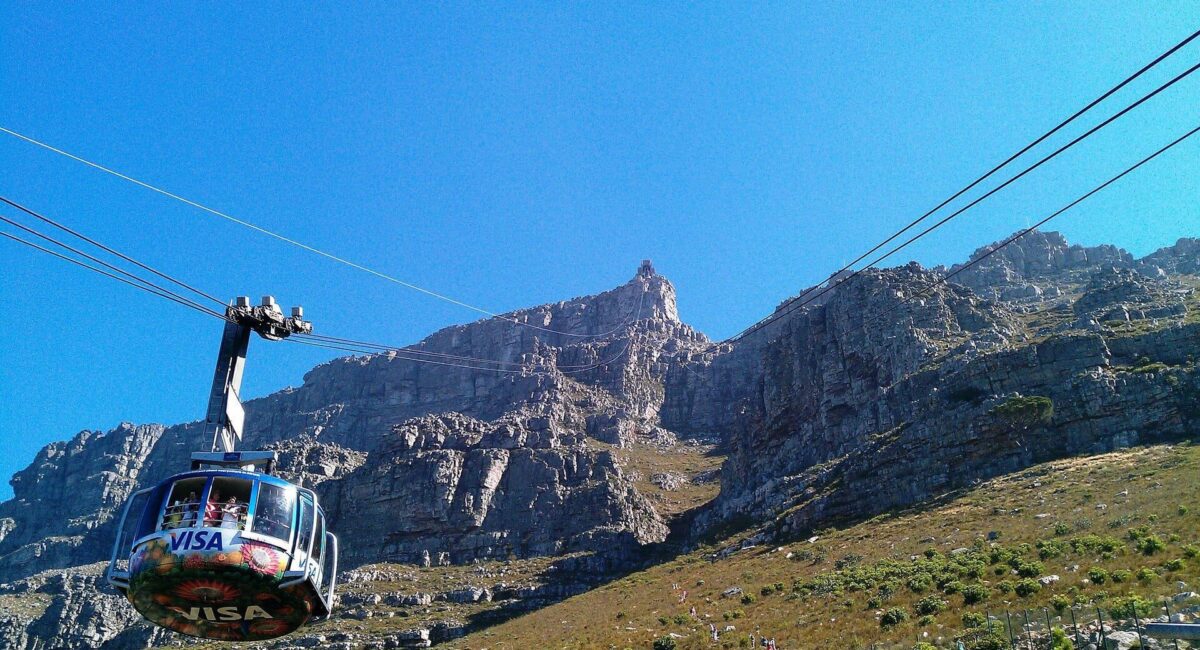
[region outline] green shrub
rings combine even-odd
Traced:
[[[1071,547],[1074,552],[1079,554],[1114,553],[1125,547],[1124,544],[1115,538],[1108,536],[1101,536],[1093,534],[1073,538],[1070,542]]]
[[[675,624],[680,626],[685,625],[693,621],[690,615],[684,614],[677,614],[672,619]]]
[[[670,623],[670,619],[669,619],[665,616],[660,616],[657,620],[661,625],[665,626],[669,624]]]
[[[1074,646],[1072,642],[1068,637],[1064,630],[1056,627],[1051,630],[1051,636],[1049,650],[1074,650]]]
[[[968,605],[980,603],[986,601],[989,595],[989,591],[987,587],[977,584],[972,584],[963,588],[962,592],[964,604]]]
[[[964,628],[970,629],[973,628],[980,628],[986,625],[987,621],[985,615],[979,612],[971,612],[969,611],[962,614],[961,620]]]
[[[894,607],[884,612],[880,620],[881,627],[887,629],[895,626],[909,619],[908,613],[904,608]]]
[[[1159,575],[1152,570],[1144,567],[1137,571],[1136,576],[1137,579],[1142,582],[1150,582],[1156,579]]]
[[[929,626],[934,623],[935,618],[931,615],[925,615],[920,617],[917,621],[917,625],[923,627]]]
[[[665,636],[657,639],[653,642],[652,650],[676,650],[677,646],[675,639],[669,636]]]
[[[1041,584],[1037,581],[1031,578],[1024,578],[1015,584],[1014,591],[1018,596],[1025,597],[1038,593],[1042,588]]]
[[[1037,424],[1047,424],[1052,420],[1054,413],[1053,403],[1050,398],[1042,396],[1014,396],[990,410],[989,414],[1005,419],[1014,424],[1025,426],[1031,426]]]
[[[965,584],[956,580],[945,583],[942,589],[944,593],[950,595],[960,593],[965,588]]]
[[[1070,533],[1072,529],[1068,524],[1061,522],[1057,522],[1054,527],[1054,533],[1061,536],[1066,535]]]
[[[1153,603],[1137,595],[1132,595],[1119,598],[1113,600],[1109,607],[1110,614],[1115,618],[1132,618],[1135,614],[1139,617],[1145,617],[1150,615],[1154,608]]]
[[[919,594],[929,590],[933,585],[933,580],[927,573],[921,573],[912,577],[907,581],[906,585],[911,592]]]
[[[1061,540],[1042,540],[1037,543],[1038,554],[1040,559],[1045,560],[1059,557],[1068,551],[1069,545],[1065,542]]]
[[[1109,577],[1108,573],[1105,569],[1098,567],[1094,567],[1088,570],[1088,579],[1094,584],[1100,585],[1105,583]]]
[[[1151,363],[1146,363],[1137,367],[1132,369],[1131,372],[1136,373],[1152,373],[1161,372],[1170,368],[1165,363],[1157,362],[1153,362]]]
[[[1193,545],[1185,545],[1183,549],[1184,556],[1188,558],[1195,558],[1200,556],[1200,547]]]
[[[1004,630],[1004,626],[994,621],[989,621],[984,627],[976,628],[971,628],[956,637],[955,641],[961,641],[967,650],[1009,650],[1010,642]]]
[[[1071,600],[1067,597],[1061,594],[1056,594],[1050,598],[1050,605],[1060,614],[1069,607],[1072,605]]]
[[[913,650],[938,650],[936,646],[927,642],[921,641],[914,646],[913,645]]]
[[[752,594],[746,592],[741,598],[741,603],[744,605],[748,605],[752,604],[756,601],[756,597]]]
[[[1154,535],[1150,535],[1141,539],[1137,544],[1137,549],[1147,556],[1152,555],[1166,548],[1166,544],[1158,537]]]
[[[947,608],[947,602],[935,596],[928,596],[921,599],[914,604],[914,609],[918,615],[931,615],[941,612]]]
[[[1128,570],[1113,570],[1109,576],[1114,583],[1127,583],[1132,576],[1132,573]]]
[[[862,561],[864,559],[862,555],[853,554],[849,554],[835,561],[835,569],[842,570],[858,566]]]
[[[1012,582],[1007,580],[1005,580],[997,583],[995,586],[1002,594],[1006,594],[1010,593],[1014,590],[1014,586]]]
[[[1029,578],[1037,577],[1043,574],[1045,570],[1044,564],[1037,561],[1030,561],[1026,562],[1022,562],[1016,567],[1019,576]]]
[[[1174,559],[1169,561],[1164,564],[1164,568],[1169,571],[1178,571],[1184,568],[1184,563],[1182,559]]]
[[[1177,512],[1180,516],[1184,516],[1188,514],[1189,510],[1188,506],[1182,504],[1178,506]]]

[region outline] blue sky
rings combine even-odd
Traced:
[[[0,9],[0,123],[216,208],[475,305],[500,311],[601,291],[626,281],[644,256],[677,285],[682,318],[716,339],[733,334],[809,283],[815,283],[1196,29],[1200,10],[1188,3],[657,3],[355,4],[354,8],[269,5],[122,3],[121,7],[6,3]],[[217,322],[4,241],[0,246],[0,444],[0,476],[24,467],[42,444],[122,421],[175,423],[201,417],[219,336]],[[0,193],[68,223],[221,296],[275,294],[286,305],[303,304],[320,333],[404,344],[476,314],[314,256],[6,136],[0,136]],[[948,264],[1048,213],[1200,121],[1200,73],[896,258]],[[1197,233],[1197,145],[1190,143],[1064,216],[1054,226],[1081,244],[1116,243],[1139,255]],[[244,393],[255,397],[301,381],[305,370],[334,355],[314,348],[253,343]],[[1108,113],[1200,59],[1196,43],[1100,108]]]

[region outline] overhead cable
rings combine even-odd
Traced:
[[[947,283],[950,279],[972,267],[1057,217],[1151,161],[1167,151],[1191,137],[1200,131],[1199,125],[1116,175],[1077,198],[1065,206],[986,251],[982,254],[950,272],[909,296],[900,303],[881,315],[885,316],[915,299],[927,294],[936,287]]]
[[[224,315],[200,304],[188,298],[138,276],[128,271],[35,230],[16,221],[0,215],[0,221],[2,221],[78,255],[82,256],[115,272],[130,278],[132,282],[140,283],[153,288],[155,293],[160,292],[169,296],[175,301],[192,307],[219,318],[224,319]]]
[[[836,276],[853,268],[854,266],[920,223],[1009,164],[1071,123],[1088,111],[1197,38],[1200,34],[1199,29],[1187,37],[1102,94],[1037,138],[938,204],[838,270],[831,277]],[[821,285],[813,285],[781,306],[786,309],[792,303],[803,298]]]
[[[5,203],[23,212],[89,243],[105,251],[169,281],[187,289],[220,305],[225,306],[225,302],[210,294],[124,254],[73,229],[31,209],[0,195],[0,201]]]
[[[0,126],[0,131],[52,152],[66,157],[108,174],[150,190],[205,212],[339,263],[433,297],[482,314],[548,333],[577,338],[602,338],[618,331],[627,323],[622,324],[607,332],[592,334],[580,334],[560,331],[526,322],[470,304],[350,260],[210,207],[135,178],[13,130]]]
[[[792,302],[778,309],[772,314],[739,333],[712,346],[736,342],[787,315],[809,304],[918,240],[1021,178],[1139,106],[1193,73],[1200,68],[1199,62],[1171,79],[1069,142],[969,203],[899,245],[894,247],[865,266],[835,281],[831,281],[815,294],[801,301]]]
[[[184,306],[210,316],[215,316],[224,320],[223,317],[192,302],[180,299],[167,293],[161,292],[153,288],[139,284],[81,261],[4,231],[0,231],[0,235],[9,239],[66,261],[123,283],[138,289],[177,303]]]

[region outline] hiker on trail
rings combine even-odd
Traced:
[[[714,623],[710,623],[710,629],[711,637],[713,641],[719,641],[719,633]]]
[[[695,606],[694,605],[690,607],[689,613],[692,618],[696,618],[697,616],[697,611]]]

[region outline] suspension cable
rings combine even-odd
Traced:
[[[13,130],[0,126],[0,131],[52,152],[79,162],[100,171],[137,185],[205,212],[331,260],[430,296],[482,314],[547,333],[576,338],[602,338],[618,331],[628,323],[623,323],[606,332],[591,334],[584,334],[561,331],[521,321],[515,318],[479,307],[412,283],[305,243],[210,207],[135,178]]]
[[[1003,189],[1086,138],[1100,130],[1173,85],[1200,69],[1200,62],[1176,76],[1053,152],[1039,160],[1004,182],[901,244],[893,248],[864,267],[840,279],[836,283],[832,281],[814,295],[802,301],[790,303],[741,332],[710,347],[710,350],[722,344],[736,342],[789,314],[811,303],[906,247]]]

